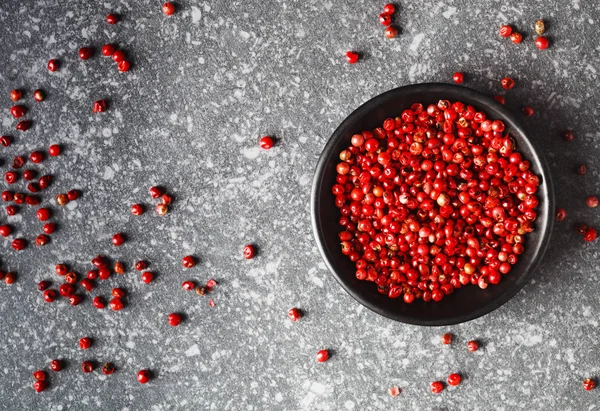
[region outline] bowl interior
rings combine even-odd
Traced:
[[[317,167],[313,185],[311,218],[318,246],[326,263],[341,285],[357,300],[377,313],[402,322],[421,325],[443,325],[459,323],[473,319],[492,311],[510,299],[524,286],[542,258],[547,246],[552,228],[551,212],[554,208],[554,198],[550,176],[545,161],[513,114],[492,98],[470,89],[449,84],[418,84],[395,89],[378,96],[361,106],[346,119],[333,134],[322,154]],[[353,134],[380,126],[386,118],[395,117],[417,101],[426,106],[442,99],[460,101],[472,105],[479,111],[484,111],[488,118],[503,120],[507,130],[515,140],[519,151],[531,162],[531,168],[540,178],[538,217],[534,224],[536,230],[526,236],[526,249],[510,273],[504,276],[500,284],[491,286],[484,290],[474,286],[463,287],[441,301],[426,303],[419,299],[408,305],[400,299],[391,299],[377,292],[375,283],[355,279],[355,265],[341,252],[338,234],[341,230],[338,222],[340,215],[339,210],[335,205],[331,187],[335,184],[336,170],[340,151],[348,147]]]

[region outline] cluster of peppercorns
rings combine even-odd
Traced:
[[[197,295],[204,296],[213,291],[217,284],[217,281],[213,279],[209,279],[205,285],[197,285],[193,280],[187,280],[182,283],[182,288],[187,291],[195,290]],[[182,258],[182,264],[185,269],[189,269],[197,265],[197,259],[193,256],[189,255]],[[209,301],[209,306],[214,307],[215,303],[211,298]],[[171,320],[168,322],[171,323]]]
[[[541,50],[547,49],[549,45],[549,41],[547,37],[543,36],[545,32],[545,24],[543,20],[540,19],[535,22],[535,31],[538,35],[535,39],[535,45]],[[522,34],[513,30],[512,26],[508,25],[501,25],[499,32],[501,37],[509,37],[512,42],[516,44],[520,44],[522,42],[523,36]]]
[[[156,186],[152,186],[149,190],[150,195],[152,199],[159,199],[160,203],[155,206],[155,210],[157,215],[162,216],[166,215],[173,200],[172,196],[166,192],[166,190],[162,187]],[[142,215],[145,211],[145,207],[141,204],[137,203],[131,206],[130,211],[132,215],[138,216]]]
[[[384,33],[385,37],[391,39],[397,36],[398,32],[398,29],[392,25],[392,18],[396,10],[394,4],[386,4],[383,9],[383,13],[379,14],[379,19],[380,23],[386,27]]]

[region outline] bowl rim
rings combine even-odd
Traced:
[[[451,325],[470,321],[485,315],[495,310],[513,298],[529,281],[541,262],[548,248],[554,223],[553,213],[555,208],[554,189],[549,167],[543,153],[537,143],[530,138],[521,121],[508,109],[490,96],[470,88],[453,84],[432,82],[406,85],[389,90],[370,99],[362,104],[348,115],[333,132],[321,153],[315,169],[311,191],[311,207],[310,212],[312,229],[320,254],[328,269],[345,291],[361,304],[376,313],[393,320],[408,324],[426,326],[436,326]],[[365,299],[359,291],[352,287],[343,274],[337,271],[325,247],[324,233],[320,230],[321,220],[319,212],[320,201],[319,192],[323,182],[323,172],[337,141],[355,117],[360,117],[369,112],[381,102],[396,94],[405,93],[431,92],[433,90],[442,92],[450,90],[454,92],[459,91],[469,100],[482,101],[481,110],[485,112],[490,106],[499,113],[503,119],[507,119],[514,125],[513,129],[531,146],[539,161],[542,177],[542,184],[546,186],[547,195],[546,206],[548,214],[545,226],[539,229],[543,233],[537,253],[529,264],[529,268],[521,274],[513,287],[498,296],[480,308],[468,313],[438,320],[420,319],[399,313],[393,313]]]

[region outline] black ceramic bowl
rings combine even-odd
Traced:
[[[548,245],[553,223],[554,195],[549,171],[546,162],[516,117],[502,105],[491,98],[476,91],[456,85],[431,83],[406,86],[389,91],[368,101],[347,117],[335,131],[323,151],[317,166],[312,188],[311,209],[312,224],[318,247],[328,267],[345,290],[358,301],[375,312],[395,320],[411,324],[432,326],[454,324],[468,321],[486,314],[499,307],[513,297],[529,280],[541,260]],[[487,118],[503,120],[507,130],[516,141],[518,149],[531,163],[531,168],[542,181],[537,194],[540,200],[534,231],[526,236],[526,250],[508,275],[503,276],[501,283],[483,290],[476,286],[463,287],[441,301],[425,303],[421,299],[407,305],[401,299],[391,299],[377,291],[374,283],[355,279],[355,265],[341,251],[338,234],[341,230],[338,222],[340,215],[339,210],[335,205],[331,188],[335,184],[336,170],[340,152],[350,145],[351,135],[367,130],[371,130],[381,125],[386,118],[395,117],[417,101],[426,106],[441,99],[464,102],[487,114]]]

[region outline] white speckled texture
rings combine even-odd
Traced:
[[[584,197],[598,190],[598,74],[600,59],[597,49],[600,8],[595,2],[451,1],[401,3],[395,19],[403,34],[395,40],[386,40],[377,19],[384,2],[300,0],[288,1],[180,1],[178,13],[168,18],[162,15],[159,1],[5,1],[0,7],[1,133],[16,136],[14,145],[2,151],[3,172],[13,156],[61,142],[65,155],[40,166],[57,177],[51,195],[79,186],[85,195],[65,210],[52,206],[60,228],[49,246],[16,254],[2,238],[4,268],[19,271],[18,283],[0,288],[0,409],[40,409],[159,410],[182,409],[239,410],[528,409],[592,410],[600,403],[600,390],[584,392],[582,378],[600,375],[597,309],[600,303],[597,243],[585,244],[572,228],[576,222],[598,223],[597,211],[585,208]],[[506,94],[507,106],[517,111],[526,103],[537,111],[525,122],[546,153],[556,186],[557,204],[568,209],[568,221],[556,225],[550,249],[534,280],[506,305],[479,320],[451,328],[422,328],[396,323],[369,312],[344,293],[323,265],[312,237],[309,215],[309,187],[318,155],[334,128],[358,105],[389,88],[416,82],[448,81],[457,69],[466,72],[466,86],[493,94]],[[89,260],[100,252],[131,263],[140,257],[150,260],[157,280],[146,286],[133,271],[101,284],[92,294],[108,296],[113,286],[122,285],[131,295],[123,312],[97,311],[88,298],[75,309],[62,300],[45,304],[35,286],[43,278],[59,283],[52,266],[65,261],[82,274],[90,268]],[[26,99],[36,126],[25,134],[15,133],[8,91],[16,87],[45,89],[48,97],[42,104]],[[147,190],[151,184],[164,184],[176,198],[170,214],[161,219],[151,212],[137,218],[128,213],[132,202],[150,203]],[[33,392],[31,373],[58,356],[69,362],[64,372],[50,374],[51,388],[40,395]],[[133,70],[123,75],[98,49],[107,42],[117,42],[133,60]],[[182,280],[217,278],[213,309],[204,298],[180,288]],[[17,231],[31,240],[42,229],[30,207],[12,221]],[[83,359],[114,362],[118,369],[112,376],[84,375],[78,366]],[[436,396],[429,393],[428,384],[453,372],[463,372],[465,382]],[[533,46],[533,22],[541,16],[546,19],[552,48],[541,52]],[[515,45],[497,35],[499,25],[509,22],[525,34],[523,44]],[[243,261],[240,251],[246,242],[257,242],[262,252],[254,261]],[[267,152],[257,149],[257,139],[266,133],[279,137],[279,146]],[[144,387],[134,380],[138,368],[151,368],[157,377]],[[184,272],[180,258],[190,252],[202,259],[198,267]],[[303,308],[307,317],[292,325],[285,311],[294,305]],[[353,67],[345,63],[344,53],[351,48],[362,52],[365,58]],[[123,230],[130,240],[117,251],[110,244],[110,235]],[[175,310],[187,315],[180,327],[169,328],[165,317]],[[91,114],[92,102],[103,97],[111,102],[107,113]],[[315,363],[315,352],[324,347],[335,351],[328,363]],[[95,56],[84,63],[76,55],[80,46],[94,46]],[[516,88],[504,93],[498,81],[507,74],[516,78]],[[448,330],[456,334],[456,343],[448,348],[439,344],[439,336]],[[472,337],[483,341],[483,349],[472,355],[464,346]],[[88,334],[95,345],[85,353],[78,348],[77,339]],[[122,15],[121,23],[109,27],[103,19],[112,10]],[[59,58],[63,66],[54,74],[45,70],[48,58]],[[560,139],[561,130],[571,127],[577,138],[569,145]],[[580,163],[588,164],[589,173],[581,178],[572,171]],[[403,388],[400,396],[392,399],[386,391],[395,384]]]

